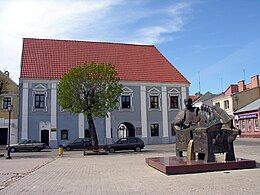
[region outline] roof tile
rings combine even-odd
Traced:
[[[130,81],[155,82],[178,83],[183,83],[188,84],[189,82],[153,45],[140,45],[117,43],[98,42],[59,40],[43,39],[37,39],[25,38],[23,48],[21,74],[21,78],[34,79],[59,79],[72,68],[79,65],[82,65],[86,62],[95,62],[99,63],[110,62],[114,65],[121,80]]]

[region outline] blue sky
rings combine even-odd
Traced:
[[[22,42],[22,37],[66,39],[104,41],[144,44],[154,44],[167,58],[191,83],[190,94],[199,91],[198,81],[200,74],[201,92],[210,91],[214,93],[219,93],[229,85],[245,78],[243,71],[245,69],[246,82],[250,82],[250,77],[260,73],[260,0],[231,0],[227,1],[217,0],[172,1],[162,0],[123,0],[89,1],[85,0],[63,1],[42,0],[34,1],[12,0],[8,1],[0,0],[0,70],[10,70],[12,79],[18,83],[21,56]]]

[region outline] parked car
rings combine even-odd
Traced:
[[[78,138],[72,142],[68,144],[63,146],[67,152],[68,151],[81,149],[85,149],[93,147],[92,146],[92,142],[91,138]]]
[[[14,144],[10,145],[10,150],[12,153],[18,151],[33,151],[38,152],[46,148],[46,144],[44,143],[39,142],[41,141],[32,140],[28,139],[30,140],[22,140],[16,144]]]
[[[122,138],[117,141],[113,144],[107,145],[105,149],[111,153],[114,153],[115,151],[126,150],[133,150],[137,152],[140,152],[145,146],[143,140],[137,137],[130,137],[126,138]]]

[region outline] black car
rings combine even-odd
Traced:
[[[77,138],[76,140],[71,143],[68,144],[64,146],[65,150],[68,151],[74,150],[85,149],[92,147],[92,142],[91,138]]]
[[[113,144],[107,145],[105,149],[111,153],[114,153],[115,151],[126,150],[133,150],[137,152],[139,152],[145,147],[144,143],[140,138],[136,137],[129,137],[127,138],[122,138],[117,141]]]

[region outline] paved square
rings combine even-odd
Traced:
[[[244,170],[224,171],[205,173],[167,176],[148,166],[145,162],[145,158],[149,157],[164,156],[171,156],[175,155],[174,150],[175,145],[156,145],[151,146],[147,146],[145,150],[140,153],[130,152],[119,152],[114,154],[97,156],[83,156],[81,151],[71,152],[65,152],[62,158],[57,157],[53,158],[57,153],[57,151],[52,151],[47,155],[45,154],[41,157],[33,158],[33,153],[31,158],[22,158],[21,153],[16,156],[10,162],[4,159],[0,159],[0,183],[7,178],[4,174],[8,172],[25,174],[22,177],[0,190],[0,194],[99,194],[196,194],[260,194],[260,173],[259,168]],[[260,163],[260,139],[239,139],[235,144],[235,151],[238,157],[253,159]],[[9,166],[16,165],[13,170]],[[26,168],[27,166],[32,168]]]

